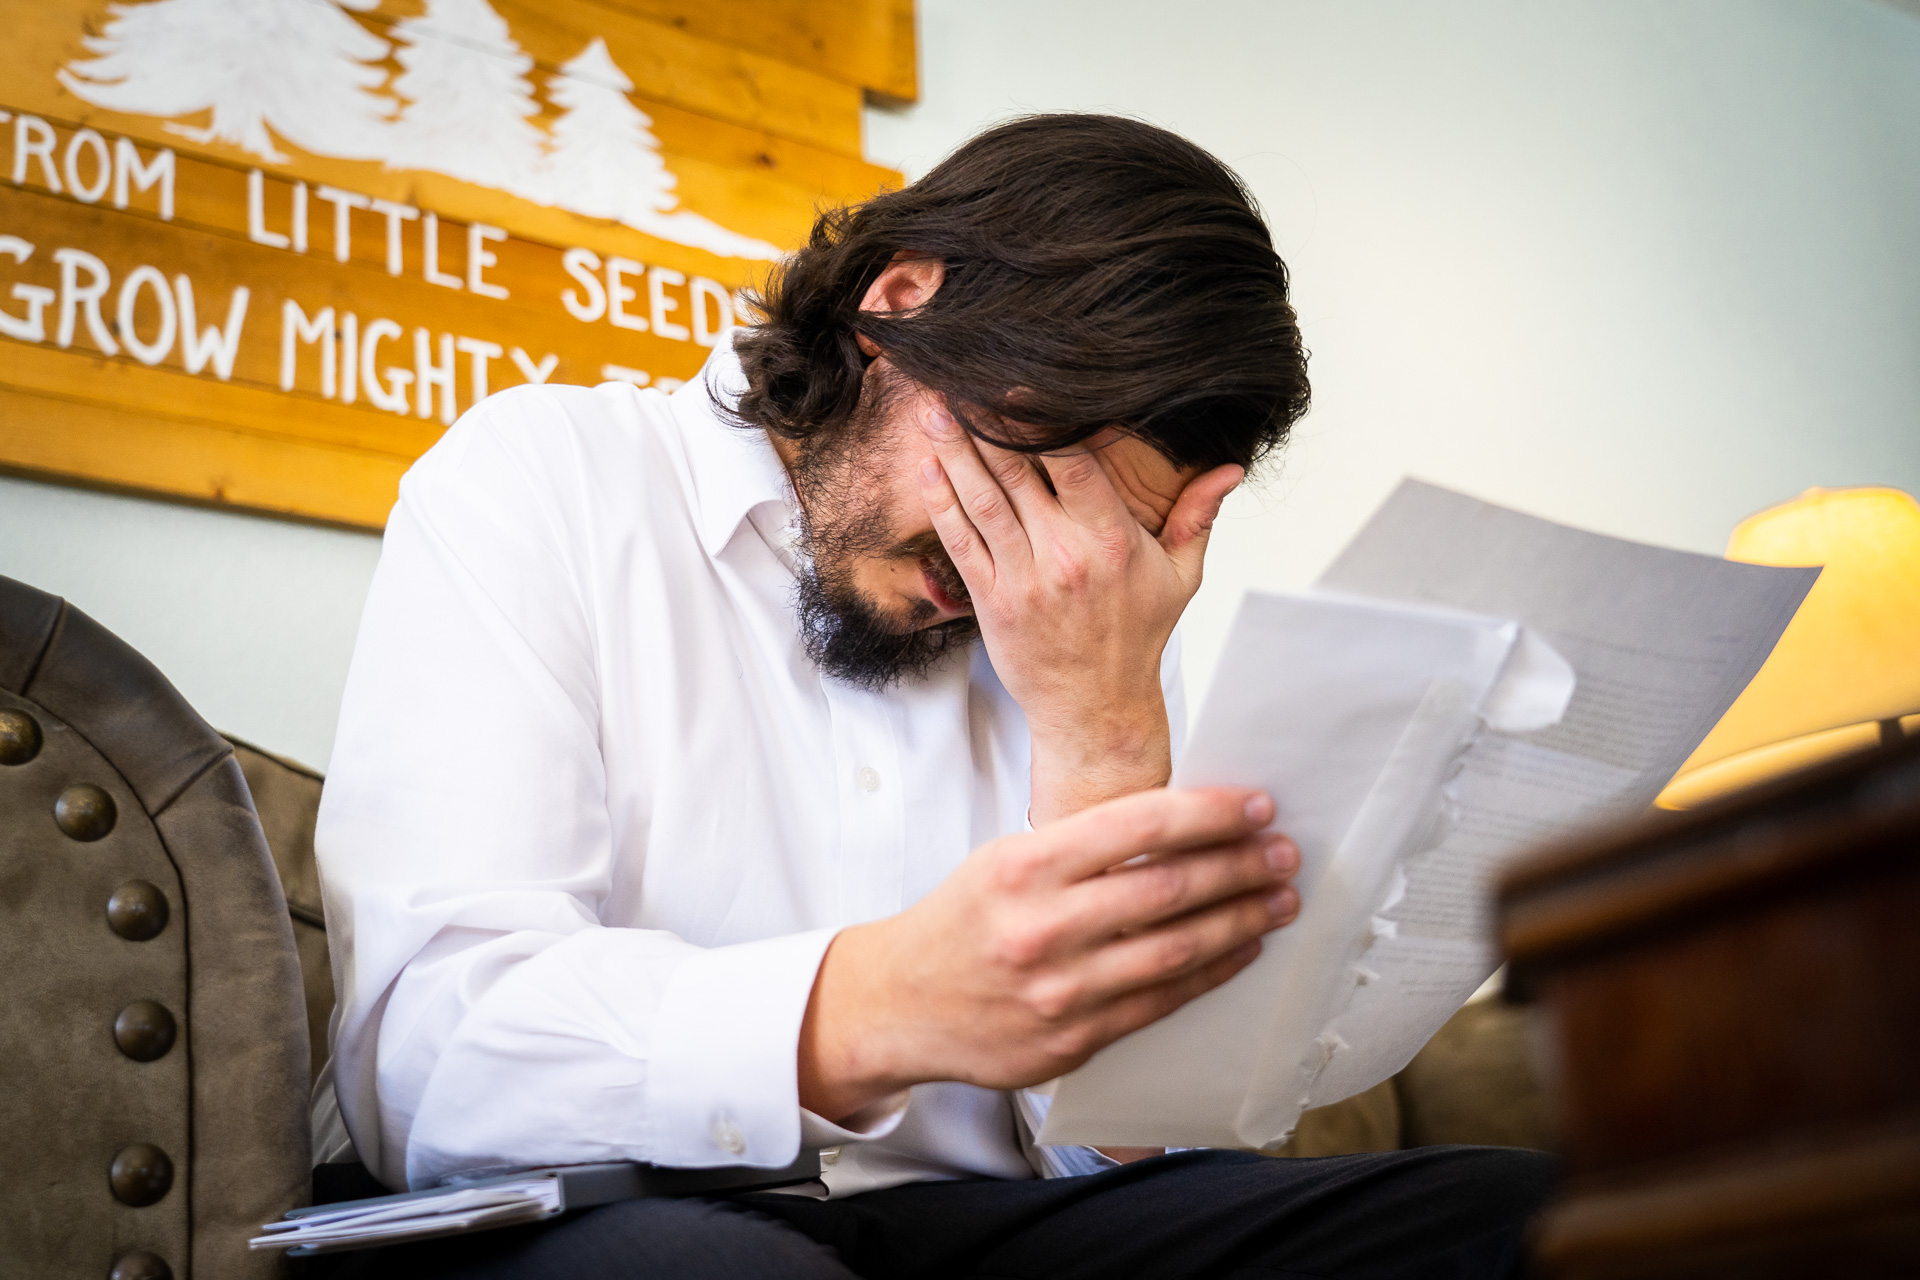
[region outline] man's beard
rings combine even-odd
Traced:
[[[939,611],[930,600],[918,600],[905,621],[889,617],[856,587],[854,567],[860,558],[877,555],[917,561],[952,599],[968,599],[965,585],[934,533],[899,542],[892,540],[887,513],[867,500],[872,478],[888,461],[886,451],[875,446],[889,409],[898,401],[896,376],[882,364],[869,367],[859,406],[846,424],[826,438],[808,438],[793,465],[793,480],[801,505],[802,550],[806,560],[797,573],[796,610],[807,654],[824,673],[877,692],[905,680],[920,680],[949,654],[967,647],[980,634],[977,622],[970,616],[926,626]]]

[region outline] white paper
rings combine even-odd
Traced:
[[[1493,971],[1489,891],[1500,866],[1529,849],[1642,811],[1762,664],[1819,571],[1752,566],[1586,534],[1413,481],[1406,481],[1323,577],[1314,598],[1247,597],[1208,695],[1175,784],[1236,783],[1266,787],[1278,801],[1277,825],[1302,847],[1302,914],[1235,980],[1109,1048],[1059,1082],[1040,1142],[1268,1148],[1286,1140],[1302,1109],[1346,1098],[1396,1073]]]
[[[1387,895],[1401,858],[1432,831],[1431,802],[1479,726],[1479,712],[1520,650],[1529,657],[1513,669],[1514,680],[1548,686],[1502,695],[1532,710],[1565,702],[1571,675],[1537,645],[1521,646],[1514,623],[1442,610],[1349,599],[1247,595],[1240,611],[1174,784],[1227,783],[1262,787],[1276,798],[1276,828],[1290,834],[1303,854],[1296,884],[1309,908],[1294,926],[1270,936],[1260,958],[1234,981],[1116,1044],[1061,1081],[1039,1139],[1044,1143],[1250,1146],[1242,1107],[1295,1074],[1298,1044],[1318,1033],[1337,1010],[1341,983],[1372,939],[1356,928]]]
[[[407,1238],[448,1234],[484,1224],[536,1219],[558,1211],[560,1194],[559,1179],[549,1175],[503,1184],[469,1188],[449,1188],[436,1193],[400,1198],[384,1198],[266,1224],[248,1244],[254,1249],[318,1246],[348,1241],[395,1241]]]

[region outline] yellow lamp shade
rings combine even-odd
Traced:
[[[1833,490],[1812,488],[1797,499],[1757,514],[1735,527],[1726,557],[1758,564],[1825,567],[1765,665],[1683,767],[1658,802],[1666,807],[1685,807],[1805,765],[1871,745],[1902,724],[1920,728],[1920,551],[1920,503],[1899,489],[1865,487]]]

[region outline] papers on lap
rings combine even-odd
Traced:
[[[689,1169],[663,1168],[636,1162],[615,1162],[469,1173],[436,1188],[293,1210],[249,1241],[250,1248],[287,1250],[294,1257],[396,1244],[524,1223],[620,1200],[649,1196],[704,1194],[780,1188],[818,1180],[821,1165],[816,1151],[802,1151],[788,1167],[776,1169],[736,1166]]]
[[[316,1253],[346,1248],[362,1248],[461,1233],[486,1227],[507,1226],[555,1215],[561,1210],[561,1184],[552,1174],[505,1180],[485,1186],[392,1196],[317,1209],[301,1216],[266,1224],[249,1245],[254,1249],[286,1248]]]
[[[1040,1143],[1272,1148],[1288,1138],[1302,1110],[1346,1098],[1395,1074],[1495,968],[1489,897],[1497,870],[1516,855],[1584,827],[1640,814],[1764,662],[1819,571],[1747,565],[1580,532],[1418,482],[1405,481],[1307,596],[1247,594],[1174,784],[1242,784],[1266,787],[1278,802],[1277,826],[1300,845],[1302,913],[1233,981],[1108,1048],[1056,1084]]]

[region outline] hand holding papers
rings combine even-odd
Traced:
[[[1058,1083],[1040,1142],[1269,1148],[1287,1138],[1301,1110],[1345,1098],[1397,1072],[1495,967],[1484,911],[1491,876],[1511,856],[1573,828],[1640,812],[1759,667],[1817,573],[1737,564],[1585,534],[1413,482],[1405,483],[1306,598],[1248,595],[1174,784],[1237,783],[1267,787],[1302,854],[1300,920],[1268,939],[1261,958],[1231,982],[1106,1049]]]

